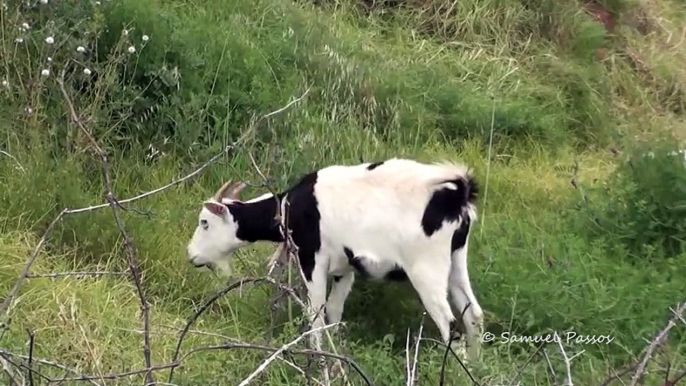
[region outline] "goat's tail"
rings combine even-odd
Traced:
[[[466,169],[461,169],[457,170],[454,168],[439,179],[434,180],[433,189],[439,188],[435,192],[443,191],[444,209],[451,212],[455,211],[459,213],[468,215],[472,221],[476,221],[476,205],[478,198],[480,189],[477,180],[470,170]]]

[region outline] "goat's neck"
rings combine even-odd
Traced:
[[[238,225],[237,237],[248,242],[264,241],[281,242],[283,238],[280,231],[280,224],[276,218],[279,210],[278,205],[284,194],[278,194],[279,202],[272,196],[259,200],[230,204],[229,209]]]

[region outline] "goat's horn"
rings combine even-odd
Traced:
[[[241,192],[247,185],[243,182],[237,182],[233,183],[230,181],[228,181],[222,185],[222,187],[216,192],[215,197],[216,201],[220,201],[224,198],[233,199],[238,199]]]

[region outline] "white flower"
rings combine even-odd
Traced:
[[[27,30],[31,28],[30,27],[28,23],[24,22],[23,24],[22,22],[22,28],[23,30]]]
[[[41,75],[45,77],[49,76],[50,72],[49,69],[44,69],[41,71]]]
[[[45,41],[48,44],[53,44],[54,42],[54,38],[50,36],[46,38]]]
[[[101,4],[100,1],[96,1],[95,3],[96,5],[100,5]]]
[[[8,81],[7,80],[3,80],[2,82],[2,86],[4,87],[8,87],[9,85]]]
[[[39,1],[43,4],[48,4],[48,0],[41,0]]]
[[[149,36],[147,35],[143,35],[142,38],[143,41],[146,42],[149,40]]]
[[[91,75],[91,70],[87,68],[84,68],[83,73],[86,75]]]
[[[127,29],[123,29],[122,32],[123,35],[126,36],[128,35],[129,31]]]
[[[25,109],[26,113],[30,115],[30,113],[31,115],[33,111],[31,107],[26,107]]]
[[[23,43],[23,38],[16,38],[15,41],[17,43]]]
[[[50,62],[52,62],[52,58],[51,57],[47,57],[47,61]]]
[[[132,54],[136,51],[135,47],[134,46],[130,46],[129,48],[128,46],[128,52]]]
[[[85,48],[82,46],[78,46],[76,50],[81,53],[85,52]]]

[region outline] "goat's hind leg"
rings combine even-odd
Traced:
[[[454,323],[455,319],[448,300],[448,289],[450,266],[450,260],[447,258],[439,258],[440,254],[421,256],[417,257],[414,264],[410,267],[406,268],[405,271],[410,281],[417,292],[425,308],[439,329],[442,339],[445,344],[449,344],[451,336],[450,332],[451,326]]]
[[[483,312],[472,290],[468,273],[467,258],[469,227],[469,223],[464,223],[453,235],[451,250],[450,289],[451,297],[459,315],[463,315],[462,319],[466,334],[467,356],[469,360],[475,361],[479,358],[481,346],[481,341],[483,333]]]

